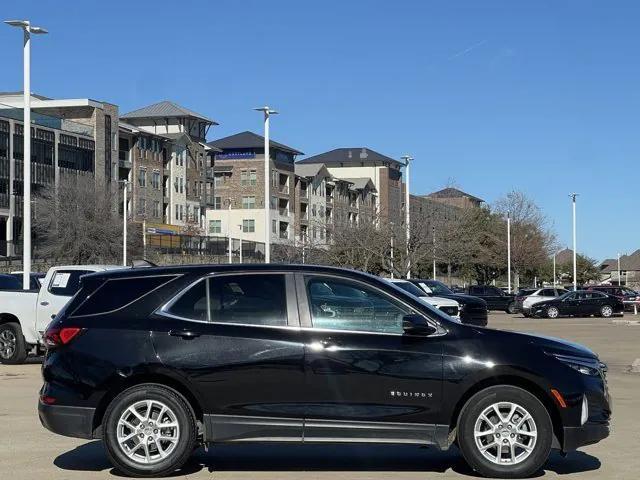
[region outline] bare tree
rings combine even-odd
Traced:
[[[122,217],[118,213],[118,197],[106,188],[95,183],[93,176],[63,176],[57,188],[52,186],[37,193],[34,204],[34,219],[33,226],[36,239],[37,254],[42,257],[76,264],[97,263],[119,263],[122,259]],[[129,250],[132,255],[140,250],[141,239],[137,228],[129,228]]]

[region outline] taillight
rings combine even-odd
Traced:
[[[45,331],[44,338],[44,342],[47,347],[53,347],[65,345],[71,342],[83,329],[76,327],[50,327]]]

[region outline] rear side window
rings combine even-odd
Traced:
[[[471,286],[469,289],[470,294],[481,295],[485,294],[485,290],[483,286]]]
[[[93,272],[88,270],[60,270],[55,272],[48,287],[48,291],[52,294],[58,296],[63,296],[72,297],[80,289],[80,277]]]
[[[122,308],[139,299],[145,295],[176,278],[176,275],[164,275],[160,276],[118,278],[110,279],[105,282],[93,293],[87,299],[73,314],[73,316],[80,316],[102,314],[114,311]]]
[[[182,318],[208,322],[271,326],[287,326],[287,319],[285,277],[281,274],[251,274],[249,275],[223,275],[209,277],[200,281],[175,299],[165,310],[168,313]]]
[[[0,275],[0,290],[18,290],[22,289],[22,281],[17,278],[13,276],[5,275]]]

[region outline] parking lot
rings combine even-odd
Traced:
[[[187,478],[244,479],[382,479],[457,478],[473,476],[455,448],[447,452],[413,446],[321,445],[267,445],[238,444],[213,447],[207,452],[200,449],[180,475]],[[490,327],[537,333],[569,339],[586,345],[596,351],[609,366],[608,376],[614,410],[612,436],[600,443],[569,454],[566,459],[554,453],[545,467],[544,476],[589,479],[636,479],[640,470],[640,456],[638,452],[640,413],[637,405],[640,400],[640,373],[632,373],[630,366],[640,355],[640,325],[633,322],[637,317],[626,315],[627,322],[597,318],[573,319],[526,319],[520,316],[495,313],[490,316]],[[100,442],[60,437],[42,428],[37,417],[36,407],[40,378],[39,363],[34,361],[27,365],[15,366],[0,365],[0,420],[2,424],[0,439],[0,479],[82,479],[105,478],[119,475],[110,467]]]

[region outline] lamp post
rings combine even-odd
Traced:
[[[264,107],[254,108],[255,111],[262,111],[264,114],[264,202],[265,244],[265,263],[270,263],[271,226],[270,222],[270,154],[269,149],[270,145],[269,134],[269,123],[270,115],[280,113],[265,105]]]
[[[391,243],[390,257],[391,275],[391,279],[394,279],[394,223],[390,221],[391,233],[391,237],[390,241]]]
[[[619,252],[617,255],[618,275],[618,286],[621,286],[621,273],[620,256],[621,256]]]
[[[575,292],[577,289],[577,246],[576,223],[576,198],[578,195],[578,193],[572,193],[569,195],[572,199],[572,213],[573,247],[573,288]]]
[[[128,180],[122,180],[118,182],[123,184],[123,266],[127,266],[127,237],[128,203],[128,196],[127,194]],[[143,231],[143,239],[146,232]]]
[[[239,229],[239,263],[243,264],[243,226],[244,225],[240,224],[238,225]]]
[[[405,155],[401,157],[405,162],[406,169],[405,172],[405,213],[406,217],[405,221],[406,231],[406,244],[407,266],[407,271],[406,278],[410,280],[411,276],[410,244],[410,175],[410,163],[414,158],[408,155]]]
[[[232,256],[232,250],[231,227],[231,206],[232,202],[230,198],[229,198],[225,200],[228,208],[227,221],[227,225],[228,249],[228,262],[229,264],[233,263]]]
[[[30,70],[30,40],[31,34],[44,34],[48,33],[46,29],[39,27],[32,26],[28,20],[7,20],[5,23],[23,30],[24,45],[23,48],[23,116],[24,124],[23,139],[24,143],[23,150],[23,228],[24,232],[23,243],[23,290],[29,290],[30,286],[31,256],[31,135],[31,111]]]
[[[507,261],[508,265],[508,293],[511,293],[511,229],[510,212],[508,212],[507,215],[507,253],[508,257]]]
[[[433,280],[436,280],[436,239],[435,226],[436,225],[432,226],[432,231],[433,261],[433,270],[432,272]]]

